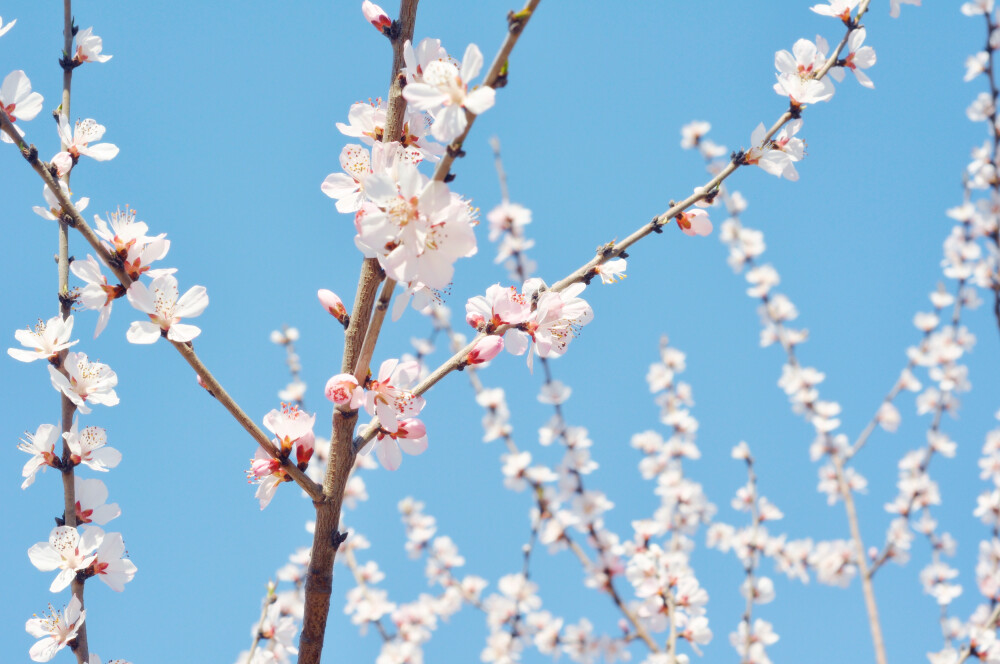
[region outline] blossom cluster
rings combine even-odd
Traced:
[[[82,478],[77,472],[84,466],[94,471],[106,472],[120,464],[121,454],[107,443],[106,429],[96,426],[80,427],[79,418],[75,417],[69,430],[64,432],[56,425],[40,424],[33,433],[26,433],[17,448],[30,456],[22,471],[22,488],[26,489],[34,483],[39,472],[51,467],[62,473],[71,472],[74,512],[57,517],[58,525],[50,532],[47,541],[35,544],[27,551],[30,562],[42,572],[58,571],[50,586],[50,592],[62,592],[72,583],[96,577],[119,593],[136,574],[136,566],[127,558],[121,533],[107,533],[101,527],[122,514],[117,503],[108,503],[109,491],[102,480]],[[12,358],[28,363],[41,359],[46,361],[53,387],[81,414],[90,414],[92,404],[114,406],[120,402],[116,393],[117,375],[108,365],[90,361],[84,353],[66,350],[77,343],[72,337],[74,318],[56,316],[31,328],[17,331],[15,337],[25,348],[9,348],[8,353]],[[79,596],[83,583],[80,590],[75,589],[69,604],[63,612],[52,612],[51,618],[33,618],[26,623],[28,633],[40,639],[29,652],[34,661],[49,661],[61,649],[74,640],[85,619]]]

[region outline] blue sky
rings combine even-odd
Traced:
[[[262,419],[287,381],[282,351],[267,339],[283,322],[300,328],[307,405],[325,424],[331,411],[320,387],[339,366],[342,331],[315,303],[316,288],[330,288],[351,300],[360,263],[351,224],[318,189],[347,140],[334,129],[354,102],[386,95],[391,56],[387,42],[363,22],[357,3],[268,3],[200,4],[196,13],[150,3],[76,3],[77,23],[95,28],[112,60],[75,71],[72,112],[101,122],[122,154],[109,163],[83,162],[73,174],[74,192],[92,198],[86,216],[130,204],[151,227],[174,241],[166,263],[177,268],[182,288],[202,283],[211,297],[196,350],[248,413]],[[501,138],[512,198],[533,210],[538,275],[552,283],[587,260],[598,245],[627,234],[707,179],[698,155],[679,149],[679,128],[695,118],[712,122],[711,138],[733,149],[746,145],[757,122],[772,123],[786,105],[772,90],[774,52],[819,33],[832,42],[842,35],[841,23],[808,11],[809,2],[652,3],[637,13],[615,12],[608,3],[542,3],[510,60],[510,83],[474,127],[452,187],[488,212],[500,199],[487,138]],[[983,20],[962,17],[955,3],[929,3],[890,20],[886,1],[876,0],[865,24],[878,56],[869,91],[848,77],[830,102],[807,108],[802,135],[809,145],[796,184],[745,168],[728,182],[750,201],[743,223],[764,230],[771,261],[811,335],[799,358],[828,374],[821,393],[843,405],[844,432],[858,434],[905,363],[905,348],[920,337],[910,322],[940,279],[941,244],[952,224],[943,212],[961,202],[961,175],[972,147],[984,141],[983,128],[965,119],[965,109],[986,81],[962,82],[965,58],[983,46]],[[125,460],[104,479],[124,513],[110,528],[122,532],[138,574],[122,595],[88,583],[88,623],[93,652],[136,662],[231,661],[248,643],[265,583],[292,550],[311,541],[303,526],[313,509],[287,486],[262,514],[243,477],[254,444],[200,389],[173,348],[129,346],[123,337],[134,313],[120,301],[102,338],[92,342],[93,314],[77,314],[79,348],[118,371],[121,406],[97,409],[84,423],[104,426]],[[719,237],[688,238],[670,228],[633,248],[625,282],[586,290],[596,317],[552,370],[575,391],[565,410],[569,423],[589,428],[599,469],[589,482],[616,502],[608,523],[625,536],[630,520],[650,515],[658,501],[636,470],[640,454],[627,445],[633,432],[663,428],[643,379],[663,333],[687,355],[703,458],[686,466],[730,524],[743,521],[727,504],[745,476],[728,451],[745,439],[757,455],[761,491],[787,514],[776,527],[793,537],[846,538],[844,512],[815,491],[817,467],[807,457],[812,434],[776,385],[783,359],[777,348],[759,349],[756,305],[728,267]],[[393,601],[406,602],[427,590],[421,564],[407,560],[396,503],[407,494],[420,499],[467,559],[466,570],[492,580],[519,569],[530,497],[503,489],[498,446],[481,444],[480,411],[463,376],[457,374],[428,394],[429,450],[392,474],[378,469],[365,477],[372,498],[346,520],[371,540]],[[57,418],[59,404],[43,366],[0,362],[6,398],[0,401],[5,528],[0,558],[10,575],[0,595],[0,650],[24,654],[32,642],[20,627],[31,614],[65,601],[27,561],[27,547],[46,538],[63,498],[51,471],[21,492],[19,436]],[[987,530],[971,515],[982,484],[975,463],[1000,395],[998,334],[987,306],[965,317],[980,342],[969,359],[973,390],[944,428],[959,442],[958,456],[932,468],[945,496],[939,519],[960,543],[956,561],[966,593],[954,605],[962,617],[975,607],[974,556]],[[12,346],[13,330],[56,313],[56,228],[29,210],[41,201],[41,181],[5,145],[0,211],[9,232],[1,277],[8,283],[0,321]],[[786,582],[765,564],[779,597],[756,613],[773,623],[782,640],[769,650],[774,661],[869,661],[872,657],[860,591]],[[47,114],[58,104],[61,7],[22,0],[0,8],[19,23],[0,42],[0,74],[23,68],[46,100],[44,112],[24,128],[46,159],[58,149]],[[918,661],[940,645],[936,607],[916,579],[929,554],[917,540],[913,562],[881,571],[876,584],[891,661]],[[897,401],[905,421],[896,434],[877,433],[857,464],[871,485],[859,501],[866,544],[882,542],[901,454],[923,444],[929,418],[916,416],[911,395]],[[419,9],[416,35],[439,37],[454,55],[475,41],[489,61],[503,39],[509,2],[425,3]],[[538,555],[532,569],[547,608],[573,622],[586,615],[609,633],[617,621],[609,599],[583,587],[575,558]],[[736,659],[727,642],[742,609],[740,564],[732,557],[699,548],[693,566],[710,595],[711,660]],[[508,392],[518,444],[554,464],[554,450],[538,449],[536,430],[551,413],[534,399],[542,377],[505,355],[482,378]],[[440,628],[426,649],[427,661],[476,662],[487,632],[480,616],[467,611]],[[459,322],[467,298],[507,276],[494,264],[483,224],[478,257],[459,263],[449,300]],[[338,569],[328,640],[346,661],[374,661],[378,636],[360,638],[340,609],[349,584]],[[431,326],[411,310],[381,338],[375,362],[407,351]],[[87,253],[75,235],[70,253]]]

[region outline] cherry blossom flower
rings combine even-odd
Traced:
[[[476,242],[472,227],[474,216],[468,202],[451,193],[444,183],[427,179],[412,164],[398,163],[393,170],[374,174],[365,181],[366,194],[378,209],[363,214],[356,222],[358,233],[354,241],[366,257],[377,257],[380,264],[391,277],[402,283],[417,283],[433,289],[444,289],[450,283],[457,259],[475,254]]]
[[[804,79],[811,79],[816,71],[822,67],[826,60],[826,53],[829,49],[826,41],[818,35],[815,43],[805,39],[796,40],[791,53],[786,50],[776,52],[774,61],[775,67],[780,74],[796,75]]]
[[[362,11],[365,18],[380,32],[387,34],[391,26],[392,22],[386,12],[379,6],[373,3],[368,0],[364,0],[362,7]]]
[[[793,53],[784,50],[776,52],[775,61],[778,82],[774,86],[775,92],[783,96],[788,96],[794,107],[831,99],[835,91],[832,81],[825,77],[820,80],[814,77],[825,61],[825,52],[829,49],[826,41],[818,37],[816,43],[801,38],[793,45]]]
[[[275,435],[274,444],[281,449],[283,454],[290,454],[294,444],[301,441],[311,446],[313,441],[307,439],[313,438],[313,430],[316,414],[309,415],[294,405],[282,404],[282,410],[272,409],[263,419],[264,425]]]
[[[169,250],[170,242],[163,233],[157,236],[147,236],[148,226],[143,222],[135,221],[136,211],[126,206],[125,210],[118,209],[110,214],[107,222],[95,215],[95,232],[105,243],[106,248],[122,260],[124,269],[133,280],[150,270],[151,263],[164,257]],[[173,273],[173,269],[160,271],[164,273]]]
[[[344,173],[334,173],[327,176],[321,186],[321,191],[329,197],[337,200],[336,209],[342,213],[352,213],[360,210],[365,200],[364,181],[372,173],[370,153],[362,146],[355,144],[348,144],[341,150],[340,161]]]
[[[45,322],[39,321],[34,328],[20,329],[15,331],[15,338],[23,345],[32,350],[8,348],[8,355],[22,362],[30,362],[41,359],[55,361],[60,352],[78,343],[78,341],[70,341],[74,320],[72,314],[65,319],[58,315]]]
[[[711,124],[704,121],[693,121],[681,127],[681,133],[682,137],[680,145],[682,149],[689,149],[698,146],[702,138],[711,128]]]
[[[707,236],[712,232],[713,226],[706,211],[702,209],[693,209],[679,213],[675,218],[678,228],[687,235],[692,236],[700,235]]]
[[[76,528],[68,526],[58,526],[53,529],[47,542],[41,542],[34,545],[28,550],[28,555],[33,565],[41,571],[61,570],[50,586],[50,592],[59,592],[68,586],[75,577],[77,572],[85,570],[94,560],[93,554],[100,543],[100,536],[104,533],[98,529],[85,529],[82,538]]]
[[[389,359],[381,363],[377,380],[370,380],[366,386],[365,409],[371,415],[378,417],[381,428],[390,433],[396,433],[399,418],[409,418],[419,413],[425,403],[422,397],[414,395],[404,388],[414,381],[419,371],[419,364],[413,361],[401,362],[396,359]]]
[[[17,19],[9,21],[4,27],[3,21],[1,16],[0,19],[0,37],[6,34],[9,30],[13,28],[17,21]]]
[[[840,18],[846,24],[851,21],[851,14],[860,0],[829,0],[828,5],[813,5],[810,10],[822,15]]]
[[[64,115],[59,115],[58,122],[58,130],[61,142],[65,146],[64,150],[53,157],[52,162],[57,168],[60,176],[69,172],[81,156],[88,156],[98,161],[104,161],[112,159],[118,154],[119,150],[117,146],[109,143],[90,144],[101,139],[106,131],[105,127],[98,124],[94,119],[77,120],[74,130],[70,128],[68,118]]]
[[[523,227],[531,223],[532,219],[531,210],[517,203],[502,203],[488,213],[487,218],[490,226],[489,237],[490,242],[495,241],[503,234],[521,235]]]
[[[70,450],[70,464],[83,464],[96,471],[106,472],[120,463],[122,456],[118,450],[107,446],[106,430],[100,427],[92,426],[84,428],[82,432],[78,430],[78,418],[75,418],[70,431],[62,434]]]
[[[117,383],[117,375],[105,364],[89,361],[85,353],[68,352],[62,366],[69,376],[65,376],[53,367],[49,366],[50,377],[53,387],[61,392],[75,404],[81,413],[88,414],[92,411],[86,402],[111,406],[119,404],[119,399],[113,388]]]
[[[874,49],[869,46],[862,46],[866,36],[866,29],[862,27],[851,32],[846,46],[849,53],[843,59],[843,67],[836,67],[830,70],[830,75],[838,81],[843,81],[845,68],[851,70],[860,84],[865,87],[873,89],[874,85],[869,77],[860,70],[869,68],[876,63],[876,55]]]
[[[25,489],[32,484],[39,469],[44,471],[48,466],[59,468],[59,458],[55,451],[55,444],[61,435],[58,428],[50,424],[41,424],[33,435],[25,432],[26,439],[21,439],[18,449],[31,455],[31,457],[23,468],[22,475],[25,479],[20,488]]]
[[[103,63],[111,59],[114,56],[101,54],[103,46],[101,38],[93,34],[93,27],[89,27],[78,32],[76,36],[77,49],[73,60],[78,63],[89,62]]]
[[[260,501],[260,509],[263,510],[269,503],[273,499],[277,486],[284,482],[292,481],[290,476],[281,466],[281,462],[271,457],[259,446],[251,463],[251,467],[247,472],[248,482],[255,482],[259,485],[254,497]]]
[[[431,130],[433,137],[448,144],[464,132],[467,124],[466,111],[479,115],[494,106],[495,92],[490,86],[483,86],[471,92],[468,91],[468,82],[479,74],[483,64],[483,56],[476,44],[470,44],[467,48],[460,68],[450,62],[439,59],[431,61],[422,70],[421,81],[407,84],[403,91],[404,98],[417,109],[430,112],[435,118]]]
[[[527,320],[531,315],[530,300],[520,293],[513,287],[503,287],[498,284],[494,284],[487,288],[485,296],[475,296],[469,299],[466,304],[466,320],[474,329],[492,333],[491,332],[501,325],[517,325]]]
[[[110,285],[101,270],[100,264],[93,256],[88,254],[86,260],[75,260],[70,263],[70,269],[76,277],[87,283],[80,291],[78,300],[85,308],[98,310],[99,314],[94,335],[94,339],[104,330],[110,317],[112,307],[114,300],[125,295],[126,291],[121,284]]]
[[[36,92],[32,92],[30,81],[23,70],[15,70],[6,76],[0,88],[0,110],[13,124],[18,120],[30,121],[35,118],[42,108],[43,96]],[[12,139],[4,132],[0,132],[0,140],[7,143],[13,143]],[[24,136],[23,131],[15,125],[19,135]]]
[[[804,154],[804,142],[800,139],[792,138],[802,125],[801,119],[789,123],[770,141],[765,142],[766,130],[762,122],[752,132],[751,141],[752,147],[744,153],[744,163],[748,165],[758,165],[768,173],[794,181],[798,179],[798,174],[794,167],[793,162],[801,159]]]
[[[414,49],[409,39],[404,44],[404,58],[406,79],[408,85],[418,82],[423,82],[423,75],[430,64],[436,61],[443,61],[454,63],[454,59],[450,57],[442,46],[439,39],[425,38]]]
[[[105,484],[100,479],[85,479],[75,475],[76,520],[78,524],[91,524],[104,525],[121,515],[121,510],[117,503],[107,504],[108,490]]]
[[[295,620],[292,616],[282,615],[282,608],[276,601],[268,607],[264,620],[260,623],[259,628],[255,628],[253,636],[259,634],[261,639],[269,639],[277,660],[283,662],[288,661],[288,655],[299,653],[294,644],[295,635],[297,630]]]
[[[587,302],[578,296],[585,288],[585,284],[577,282],[558,293],[546,290],[538,296],[536,307],[530,318],[515,329],[510,329],[506,344],[507,349],[516,356],[524,353],[532,342],[538,355],[542,357],[557,357],[562,355],[579,330],[593,319],[593,311]],[[532,278],[525,282],[522,293],[527,301],[543,288],[544,284],[540,279]],[[528,359],[529,368],[532,365],[532,356],[529,352]]]
[[[391,432],[384,427],[380,429],[375,439],[363,448],[359,453],[366,454],[371,451],[373,446],[380,464],[387,470],[393,471],[399,468],[402,458],[400,449],[410,455],[419,455],[427,449],[428,444],[425,425],[418,419],[414,418],[399,419]],[[380,424],[385,421],[380,419]]]
[[[96,531],[94,536],[99,539],[99,544],[90,567],[89,571],[116,592],[122,592],[125,584],[133,579],[137,569],[132,561],[124,557],[125,549],[121,533],[105,533],[98,527],[84,527],[84,535],[85,539],[90,531]]]
[[[624,271],[627,267],[626,259],[621,258],[617,258],[606,262],[594,268],[594,272],[600,277],[602,284],[613,284],[627,276]]]
[[[163,335],[170,341],[182,343],[190,341],[198,336],[202,330],[196,326],[180,323],[180,319],[199,316],[209,304],[206,289],[202,286],[194,286],[182,296],[178,297],[177,279],[171,274],[163,274],[154,279],[149,287],[138,281],[133,282],[127,292],[128,301],[137,309],[147,314],[152,322],[138,321],[132,323],[126,335],[130,343],[143,344],[152,344]]]
[[[50,604],[50,616],[40,618],[36,616],[26,622],[25,628],[29,635],[41,639],[30,648],[29,655],[34,662],[48,662],[55,656],[58,651],[77,638],[78,631],[85,621],[86,611],[82,609],[82,604],[78,597],[74,595],[62,613],[54,612]]]
[[[32,208],[35,213],[46,219],[55,221],[61,219],[63,215],[63,210],[62,205],[54,193],[50,190],[48,186],[43,187],[43,196],[49,207],[33,206]],[[89,197],[81,197],[74,205],[78,212],[84,211],[89,204]],[[67,184],[60,180],[59,183],[60,189],[68,200],[71,196],[71,192]]]

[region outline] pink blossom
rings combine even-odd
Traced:
[[[18,120],[31,121],[42,109],[43,98],[41,94],[32,91],[30,81],[23,70],[15,70],[8,74],[0,87],[0,113],[4,113],[13,124]],[[0,132],[0,140],[7,143],[13,143],[12,139],[4,132]],[[15,126],[18,132],[23,136],[23,132],[20,128]]]
[[[394,430],[390,432],[384,428],[380,429],[374,441],[376,456],[383,467],[390,471],[398,469],[401,462],[401,456],[400,449],[410,455],[419,455],[427,449],[426,427],[419,419],[409,418],[398,421]],[[371,448],[371,444],[362,452],[367,453]]]
[[[93,554],[100,542],[98,535],[103,533],[98,529],[86,529],[82,538],[76,528],[68,526],[58,526],[52,530],[48,541],[35,544],[28,551],[29,558],[34,566],[42,571],[61,570],[50,586],[50,592],[59,592],[68,586],[76,576],[77,572],[87,569],[94,560]]]
[[[78,597],[74,595],[65,610],[61,613],[53,611],[50,604],[50,616],[40,618],[36,617],[28,620],[25,626],[26,631],[33,637],[41,639],[30,648],[29,655],[34,662],[48,662],[64,647],[70,642],[76,639],[78,631],[85,621],[86,611],[82,609],[82,605]]]
[[[74,465],[83,464],[95,471],[106,472],[120,463],[122,456],[118,450],[107,446],[107,438],[105,429],[94,426],[87,427],[80,431],[78,427],[78,418],[74,418],[70,431],[62,434],[70,451],[69,462]]]
[[[8,354],[15,359],[24,362],[30,362],[40,359],[51,361],[56,360],[60,352],[78,343],[78,341],[68,341],[72,334],[74,319],[71,314],[65,320],[60,316],[56,316],[45,322],[39,321],[34,328],[20,329],[15,331],[16,340],[31,350],[12,348],[7,349]]]
[[[196,317],[203,313],[208,304],[207,290],[202,286],[194,286],[182,296],[178,297],[177,279],[171,274],[162,274],[153,280],[149,287],[139,281],[133,282],[127,292],[127,298],[135,308],[149,316],[150,321],[137,321],[132,323],[126,336],[131,343],[142,344],[152,344],[163,335],[170,341],[182,343],[190,341],[198,336],[201,331],[197,326],[179,323],[184,318]]]
[[[419,413],[425,403],[422,397],[414,395],[405,388],[415,380],[419,372],[419,365],[416,361],[401,362],[395,359],[388,359],[381,364],[377,380],[370,380],[366,386],[365,410],[371,415],[378,417],[381,428],[390,433],[396,432],[399,419],[411,417]]]
[[[282,410],[272,409],[263,419],[264,424],[275,436],[274,442],[282,451],[284,455],[290,454],[293,444],[303,440],[307,445],[312,445],[310,438],[313,434],[313,428],[315,421],[315,414],[309,415],[294,405],[282,404]]]
[[[513,287],[501,287],[498,283],[487,288],[485,296],[474,296],[467,301],[466,308],[466,320],[473,328],[487,332],[491,332],[501,325],[517,325],[527,320],[531,315],[530,301]]]
[[[680,213],[675,217],[678,227],[686,234],[690,236],[699,235],[704,236],[708,235],[712,232],[713,226],[706,211],[702,209],[690,209],[692,210]]]
[[[479,115],[494,106],[495,92],[490,86],[483,86],[468,92],[469,81],[478,75],[483,65],[483,55],[475,44],[470,44],[467,48],[460,68],[451,62],[441,59],[431,61],[422,70],[421,81],[407,84],[402,94],[416,109],[431,112],[435,119],[431,130],[434,137],[445,144],[452,141],[464,132],[467,124],[466,111]]]
[[[59,458],[55,451],[55,443],[60,437],[60,431],[56,426],[49,424],[41,424],[33,435],[25,432],[26,439],[21,439],[18,449],[31,455],[22,470],[22,475],[25,479],[20,488],[25,489],[32,484],[39,469],[44,471],[48,466],[58,468],[60,463]]]
[[[88,254],[86,260],[74,260],[70,265],[70,269],[76,277],[86,282],[86,286],[80,291],[78,300],[85,308],[99,310],[99,315],[94,334],[94,339],[104,330],[110,317],[111,310],[114,300],[125,295],[126,291],[121,284],[110,285],[107,279],[103,274],[99,263],[94,257]]]
[[[76,36],[77,49],[74,58],[75,61],[80,63],[89,62],[103,63],[111,59],[114,56],[102,54],[103,43],[101,38],[93,34],[93,27],[89,27],[78,32]]]
[[[58,131],[64,150],[53,157],[52,163],[57,166],[60,175],[67,173],[81,156],[87,156],[99,161],[104,161],[112,159],[118,154],[119,148],[113,144],[105,143],[91,144],[101,139],[106,131],[105,127],[90,119],[76,122],[74,130],[70,128],[68,118],[64,115],[58,115]]]
[[[53,387],[61,392],[76,405],[81,413],[88,414],[92,411],[86,402],[111,406],[118,405],[119,399],[113,388],[117,383],[117,375],[108,365],[89,361],[85,353],[69,352],[62,363],[67,375],[63,375],[53,365],[48,367]]]
[[[274,496],[277,486],[284,482],[291,481],[291,478],[283,468],[280,461],[271,457],[259,446],[251,463],[251,468],[246,472],[249,482],[256,482],[258,486],[255,496],[259,501],[261,511],[267,506]]]

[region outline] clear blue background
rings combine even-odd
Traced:
[[[282,351],[267,340],[283,322],[300,328],[307,405],[329,421],[321,386],[340,364],[342,330],[316,305],[315,289],[325,286],[352,300],[360,261],[351,224],[318,189],[347,140],[335,130],[353,102],[386,95],[391,57],[388,42],[363,22],[357,2],[253,2],[187,5],[125,2],[76,3],[79,27],[94,26],[112,60],[75,71],[72,115],[96,118],[123,152],[109,164],[83,161],[73,174],[74,193],[92,197],[87,216],[130,203],[151,227],[174,241],[166,265],[177,266],[182,287],[205,284],[211,299],[196,350],[249,414],[262,418],[287,382]],[[513,199],[533,209],[539,275],[553,282],[586,260],[600,243],[623,237],[706,179],[699,157],[678,148],[680,126],[696,118],[713,122],[711,137],[731,149],[746,145],[757,122],[771,123],[786,106],[772,91],[774,52],[819,33],[836,43],[844,27],[807,9],[811,2],[729,2],[629,4],[543,2],[511,58],[510,82],[472,131],[453,186],[487,212],[500,200],[487,137],[501,137]],[[765,231],[768,253],[811,334],[799,357],[828,374],[821,394],[844,405],[844,432],[858,434],[905,363],[905,348],[920,336],[910,323],[940,279],[940,246],[952,223],[943,212],[961,202],[961,175],[971,148],[985,140],[984,127],[967,122],[964,110],[986,82],[962,83],[965,58],[984,44],[983,19],[962,17],[952,1],[904,8],[901,19],[889,19],[887,1],[877,0],[865,23],[878,56],[869,91],[848,77],[831,102],[807,109],[802,134],[810,145],[796,184],[745,168],[729,182],[750,200],[744,224]],[[243,478],[254,444],[204,392],[172,348],[129,346],[123,333],[136,314],[119,301],[107,332],[92,342],[93,313],[78,313],[79,349],[118,371],[120,408],[97,407],[83,422],[104,426],[125,460],[104,479],[125,513],[109,527],[121,531],[139,573],[121,596],[99,583],[87,584],[88,623],[92,651],[137,662],[231,661],[248,645],[265,583],[293,549],[311,542],[303,527],[313,509],[288,485],[262,514]],[[842,507],[827,508],[806,451],[813,435],[776,385],[784,356],[775,348],[759,349],[756,305],[727,266],[719,237],[688,238],[670,228],[635,247],[624,284],[587,289],[597,316],[553,371],[575,390],[565,410],[570,423],[589,427],[601,469],[588,481],[617,503],[607,520],[623,536],[659,503],[637,472],[631,434],[661,425],[643,380],[663,332],[687,355],[703,458],[686,467],[720,509],[719,520],[745,523],[727,504],[746,474],[728,453],[742,439],[758,456],[761,491],[787,513],[773,529],[823,540],[848,536]],[[392,600],[405,603],[426,590],[422,563],[407,560],[396,504],[406,494],[420,499],[468,560],[465,570],[492,580],[520,568],[530,497],[503,489],[496,445],[481,444],[480,414],[463,375],[435,387],[425,411],[431,449],[393,474],[380,470],[364,475],[372,499],[345,519],[370,538]],[[0,400],[2,563],[8,573],[0,595],[0,649],[22,662],[32,641],[21,627],[31,614],[68,597],[47,592],[52,575],[35,572],[24,551],[46,538],[62,500],[57,474],[49,472],[22,493],[17,438],[59,415],[45,367],[7,360],[0,363],[5,398]],[[957,458],[932,464],[946,501],[936,514],[958,540],[963,595],[954,606],[964,618],[977,602],[973,571],[978,543],[989,531],[974,519],[979,450],[1000,401],[998,334],[988,306],[965,317],[980,342],[970,359],[974,390],[944,427],[960,444]],[[13,330],[56,313],[56,227],[30,212],[41,200],[41,183],[9,145],[1,153],[0,213],[5,229],[1,327],[13,345]],[[778,601],[757,610],[782,637],[769,651],[775,661],[843,662],[873,660],[861,592],[786,581],[762,566],[777,582]],[[20,1],[3,5],[3,18],[19,22],[0,42],[0,73],[23,68],[46,100],[44,113],[24,127],[46,159],[59,149],[47,115],[59,102],[62,4]],[[935,602],[923,594],[916,576],[930,556],[919,539],[910,565],[880,571],[876,584],[891,661],[919,661],[941,647]],[[895,495],[896,460],[923,442],[929,417],[916,418],[911,395],[898,401],[905,422],[896,435],[877,433],[857,464],[871,485],[859,501],[866,544],[881,545],[889,518],[881,507]],[[439,37],[454,55],[475,41],[489,61],[503,39],[510,1],[425,2],[420,5],[416,35]],[[584,588],[574,557],[537,555],[531,567],[547,608],[572,623],[587,615],[607,634],[617,630],[609,598]],[[740,566],[733,557],[700,549],[693,564],[710,595],[711,661],[736,661],[727,639],[742,611]],[[534,399],[542,377],[505,355],[483,378],[508,390],[518,444],[555,465],[558,451],[537,449],[536,429],[551,413]],[[426,649],[427,662],[477,662],[487,633],[481,616],[469,609],[440,627]],[[374,661],[378,635],[362,638],[341,612],[349,578],[338,569],[328,639],[330,661]],[[479,257],[459,263],[450,302],[459,322],[466,298],[505,278],[482,225]],[[380,340],[376,361],[403,353],[430,325],[412,310]],[[73,235],[71,253],[84,256],[85,244]]]

